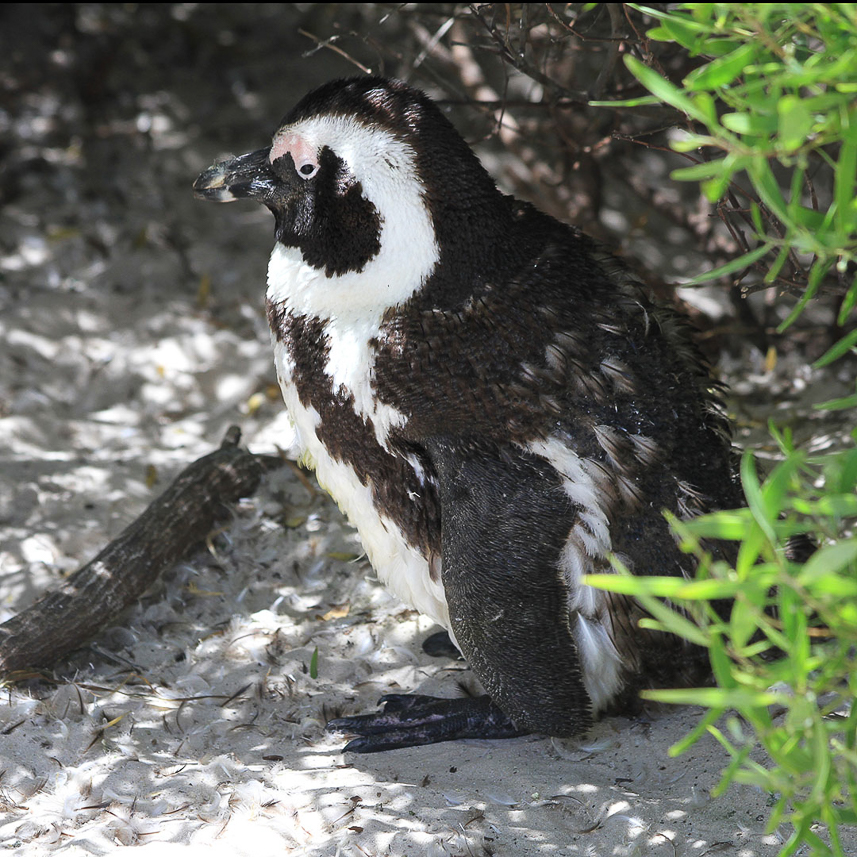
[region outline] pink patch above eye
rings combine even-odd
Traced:
[[[269,157],[271,163],[286,154],[291,154],[295,167],[299,170],[304,164],[311,163],[314,167],[318,165],[316,148],[308,143],[301,137],[294,133],[277,134],[274,138]]]

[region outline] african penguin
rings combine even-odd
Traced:
[[[404,601],[445,627],[486,690],[487,696],[447,700],[405,695],[387,697],[383,712],[334,720],[329,728],[359,735],[346,748],[365,752],[471,736],[501,737],[533,731],[560,737],[582,732],[600,713],[630,708],[642,687],[700,681],[706,672],[706,654],[678,638],[637,627],[644,610],[632,599],[585,586],[581,575],[611,570],[611,551],[635,574],[692,575],[693,561],[680,551],[661,512],[687,518],[715,508],[741,506],[728,430],[707,371],[673,313],[650,303],[618,262],[578,230],[502,193],[463,139],[428,96],[398,81],[368,76],[331,82],[306,95],[285,118],[268,147],[212,166],[193,185],[198,197],[218,201],[253,198],[274,213],[276,241],[268,269],[267,307],[279,381],[307,463],[353,523],[381,580]]]

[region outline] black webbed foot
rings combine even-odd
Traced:
[[[359,736],[348,743],[343,751],[368,753],[466,738],[508,738],[526,734],[526,730],[519,729],[487,696],[444,699],[421,695],[392,694],[382,697],[383,710],[374,714],[352,716],[335,719],[327,724],[327,731],[354,733]]]
[[[432,657],[446,657],[457,660],[463,657],[458,649],[453,643],[447,631],[443,630],[430,635],[423,641],[422,646],[423,651],[428,655]]]

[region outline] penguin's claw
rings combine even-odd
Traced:
[[[347,744],[343,751],[368,753],[466,738],[509,738],[527,733],[519,728],[486,696],[451,699],[444,699],[421,695],[392,694],[382,697],[383,710],[373,714],[344,717],[329,721],[327,731],[352,733],[358,736]]]

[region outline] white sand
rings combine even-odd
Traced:
[[[370,710],[383,693],[415,690],[452,695],[469,676],[460,663],[426,657],[418,646],[431,624],[366,580],[367,564],[330,558],[359,551],[354,537],[328,499],[312,499],[290,472],[283,472],[254,499],[241,504],[232,527],[215,540],[215,547],[169,573],[162,584],[61,672],[60,683],[8,689],[0,706],[3,812],[0,816],[0,844],[19,853],[107,854],[125,845],[145,846],[160,855],[168,842],[185,853],[355,855],[510,855],[777,854],[778,835],[765,836],[766,795],[740,787],[718,802],[709,799],[725,754],[708,738],[681,759],[669,759],[666,748],[692,726],[698,713],[685,709],[638,720],[610,719],[576,741],[529,737],[507,741],[467,741],[364,756],[342,753],[343,739],[323,733],[325,717],[339,711]],[[307,674],[317,646],[318,677]],[[295,526],[282,529],[272,516],[283,515]]]

